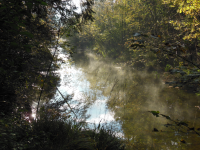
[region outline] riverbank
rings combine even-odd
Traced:
[[[1,134],[1,141],[0,139],[1,150],[9,150],[13,149],[28,150],[36,150],[34,149],[41,150],[64,150],[68,149],[79,150],[94,150],[98,149],[115,150],[124,150],[124,145],[122,140],[116,137],[113,131],[109,131],[102,126],[99,125],[99,127],[94,129],[89,129],[83,124],[67,119],[62,118],[51,120],[43,119],[50,116],[45,116],[41,119],[37,121],[33,121],[32,123],[22,120],[18,120],[13,116],[7,117],[0,120],[1,130],[0,128]]]

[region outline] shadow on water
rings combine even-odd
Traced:
[[[155,72],[149,73],[145,71],[137,71],[131,68],[114,65],[111,60],[103,60],[93,54],[80,51],[73,55],[73,59],[77,68],[81,68],[84,73],[83,78],[89,81],[89,88],[92,89],[87,95],[91,99],[88,99],[89,103],[94,103],[98,98],[103,96],[107,99],[105,104],[109,111],[113,113],[113,117],[116,123],[120,123],[120,129],[124,139],[126,140],[127,144],[130,149],[136,149],[136,147],[140,149],[200,149],[199,136],[194,132],[200,133],[200,113],[199,108],[194,106],[199,106],[200,98],[194,94],[190,94],[180,89],[171,88],[164,84],[161,77],[159,77]],[[158,111],[162,114],[166,115],[175,120],[184,122],[188,124],[188,127],[182,125],[178,125],[163,117],[156,117],[147,111]],[[194,127],[195,132],[189,129]]]

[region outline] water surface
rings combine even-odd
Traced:
[[[198,135],[200,126],[200,113],[199,108],[195,107],[200,105],[200,98],[193,93],[188,93],[180,89],[170,87],[164,84],[163,78],[155,72],[148,73],[144,71],[138,71],[134,69],[112,63],[112,60],[105,61],[99,61],[99,58],[92,54],[78,53],[73,57],[74,63],[71,67],[68,63],[61,69],[62,79],[62,83],[60,89],[63,93],[67,93],[69,94],[74,93],[74,99],[84,99],[84,103],[91,106],[89,107],[87,114],[92,116],[86,120],[89,123],[94,123],[99,124],[110,123],[118,129],[118,135],[122,136],[127,141],[130,148],[133,149],[186,149],[200,149],[200,140]],[[148,111],[159,111],[159,113],[171,117],[169,118],[161,116],[157,117]]]

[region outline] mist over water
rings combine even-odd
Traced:
[[[161,77],[155,72],[148,73],[147,71],[141,71],[131,68],[114,64],[112,60],[100,60],[96,54],[79,52],[73,56],[76,68],[81,68],[82,73],[81,77],[85,84],[81,87],[88,88],[86,93],[84,92],[87,97],[87,102],[93,105],[89,108],[88,113],[92,116],[86,122],[104,123],[113,123],[114,126],[118,126],[118,128],[125,139],[129,139],[130,142],[138,143],[150,146],[155,145],[161,148],[180,149],[189,145],[181,145],[177,143],[182,139],[186,139],[190,143],[190,147],[194,147],[193,144],[198,145],[198,143],[194,133],[188,132],[186,128],[172,126],[166,127],[165,124],[172,124],[170,121],[163,117],[157,117],[152,115],[149,111],[157,111],[161,114],[167,115],[174,120],[189,121],[189,126],[197,128],[200,122],[197,116],[200,116],[200,111],[194,106],[199,106],[199,99],[196,95],[187,93],[180,89],[172,88],[165,84]],[[159,132],[153,132],[155,127]]]
[[[64,61],[58,72],[61,77],[61,81],[59,89],[64,96],[73,95],[73,99],[69,103],[73,109],[82,109],[84,106],[89,107],[85,115],[90,117],[85,120],[89,125],[90,128],[96,127],[100,124],[109,129],[115,130],[117,136],[121,137],[134,145],[140,149],[147,149],[150,147],[154,149],[199,149],[200,147],[199,141],[197,135],[182,126],[177,126],[172,122],[170,120],[160,116],[160,117],[153,116],[149,111],[157,111],[161,114],[168,116],[173,120],[177,120],[188,123],[189,127],[200,128],[200,112],[197,106],[200,106],[200,98],[194,94],[188,93],[180,89],[170,87],[164,83],[162,76],[155,72],[139,71],[136,69],[114,63],[114,60],[102,59],[97,55],[91,53],[89,52],[79,51],[71,58],[65,54],[60,53],[59,55]],[[54,98],[58,100],[64,100],[58,91]],[[182,139],[186,140],[188,144],[179,143]],[[154,128],[159,131],[155,133]],[[62,107],[68,107],[66,104]],[[80,118],[76,121],[82,121]],[[165,125],[169,123],[169,127]]]

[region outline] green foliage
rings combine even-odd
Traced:
[[[167,63],[165,70],[165,72],[168,72],[171,68],[172,66],[168,64]]]
[[[113,2],[113,1],[108,0],[101,2],[96,2],[94,9],[96,13],[94,22],[84,26],[83,30],[80,34],[71,39],[78,47],[83,49],[88,47],[92,49],[97,53],[105,57],[116,59],[116,62],[121,62],[133,66],[134,68],[141,69],[147,68],[147,70],[153,70],[168,71],[173,68],[166,67],[168,64],[174,67],[179,66],[187,65],[187,63],[192,66],[198,67],[199,62],[198,53],[198,42],[195,38],[198,33],[197,29],[198,25],[198,12],[199,2],[196,1],[192,2],[172,1],[168,0],[158,1],[160,0],[147,1],[143,0],[139,1],[135,0],[129,0]],[[157,55],[152,58],[149,54],[153,52]],[[186,38],[186,36],[191,36],[190,38]],[[192,21],[188,19],[192,17]]]
[[[0,66],[3,71],[1,73],[1,99],[6,102],[1,102],[1,111],[7,114],[13,111],[16,105],[23,105],[24,101],[29,101],[30,105],[31,103],[33,101],[26,96],[28,91],[32,88],[33,90],[33,84],[40,86],[40,82],[44,76],[40,72],[48,70],[49,63],[53,58],[50,52],[46,46],[50,44],[49,39],[51,39],[51,35],[49,29],[46,17],[47,17],[47,8],[43,8],[40,4],[44,5],[44,1],[30,1],[32,2],[24,1],[19,1],[17,2],[10,0],[6,1],[2,1],[0,4],[1,12],[1,31],[2,33],[0,37],[1,50],[2,52],[0,58],[2,62]],[[58,79],[55,75],[53,79],[55,83]],[[28,98],[22,100],[22,97],[27,97]],[[33,17],[33,14],[36,14],[36,17]],[[14,95],[11,97],[8,95]],[[52,91],[53,89],[49,90]],[[10,110],[7,109],[10,108]]]

